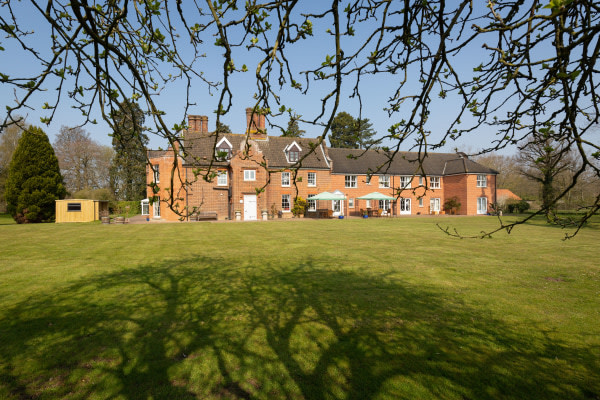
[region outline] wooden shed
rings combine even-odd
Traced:
[[[90,222],[95,220],[99,220],[102,215],[108,215],[108,200],[74,199],[66,199],[64,200],[56,200],[56,223],[75,222]]]

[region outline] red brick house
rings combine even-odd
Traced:
[[[208,116],[189,116],[189,128],[183,138],[187,154],[180,154],[178,161],[182,167],[172,178],[177,207],[182,211],[186,208],[204,216],[210,215],[220,219],[235,219],[237,213],[242,220],[260,220],[264,211],[286,218],[292,218],[291,211],[296,194],[308,200],[307,216],[317,216],[329,209],[328,215],[360,215],[367,210],[380,210],[378,214],[397,216],[438,213],[443,212],[446,199],[455,198],[462,205],[454,212],[465,215],[488,214],[491,203],[496,203],[496,172],[469,159],[462,153],[429,153],[419,170],[418,153],[398,152],[390,161],[390,153],[384,151],[329,148],[313,139],[276,137],[266,135],[264,116],[256,114],[252,117],[252,109],[247,109],[248,134],[219,134],[207,131]],[[167,198],[170,190],[174,152],[149,150],[148,155],[154,169],[147,168],[147,183],[156,182],[160,189],[158,195],[163,199]],[[181,218],[162,203],[155,203],[150,212],[151,217],[174,221]],[[344,200],[328,200],[310,201],[310,197],[326,191],[343,195]],[[395,200],[358,200],[358,198],[373,192],[393,196]],[[198,178],[185,191],[182,182],[191,181],[199,173]],[[213,173],[208,180],[202,179],[202,173],[210,169]]]

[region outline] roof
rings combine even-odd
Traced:
[[[194,133],[185,139],[186,150],[190,156],[185,162],[189,164],[208,164],[213,156],[215,146],[224,137],[232,146],[232,152],[241,151],[244,147],[247,136],[243,134],[233,134],[229,133],[217,135],[213,132],[204,134]],[[267,161],[269,168],[285,168],[294,165],[294,163],[288,162],[284,149],[288,146],[295,142],[301,147],[300,158],[307,154],[312,146],[317,146],[317,139],[286,137],[268,137],[268,140],[249,140],[249,144],[256,146],[263,155]],[[310,154],[303,160],[301,160],[300,168],[329,169],[329,164],[320,146],[318,146],[315,151]],[[227,165],[228,161],[215,161],[213,165]]]
[[[419,153],[415,152],[394,152],[379,150],[369,150],[334,148],[328,148],[328,153],[333,164],[332,173],[365,174],[369,172],[381,174],[404,175],[423,174],[419,169]],[[449,175],[463,173],[475,173],[496,174],[498,172],[459,155],[455,153],[427,153],[422,164],[425,175]]]
[[[497,189],[496,192],[496,196],[499,202],[500,201],[507,199],[522,200],[518,195],[514,194],[511,190],[507,189]]]
[[[171,153],[172,155],[172,151],[166,150],[147,150],[148,159],[149,158],[155,158],[162,157],[168,155],[168,153]]]
[[[259,147],[266,159],[270,168],[284,168],[293,165],[293,163],[288,162],[284,149],[294,142],[300,146],[301,150],[299,154],[300,159],[308,153],[309,153],[312,147],[317,146],[317,139],[288,137],[269,137],[268,140],[259,142]],[[301,161],[301,168],[329,169],[329,164],[320,146],[318,146],[315,151],[308,155],[305,159]]]

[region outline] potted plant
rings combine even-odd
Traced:
[[[444,207],[443,207],[445,212],[453,215],[457,213],[461,206],[461,204],[456,196],[453,196],[445,201],[444,203]]]

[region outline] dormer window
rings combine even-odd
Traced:
[[[299,161],[301,149],[299,145],[295,142],[293,142],[293,143],[287,146],[284,150],[288,162],[291,163],[295,163]]]
[[[218,142],[216,147],[215,150],[215,156],[217,161],[226,161],[230,159],[232,154],[232,146],[230,142],[224,137]]]

